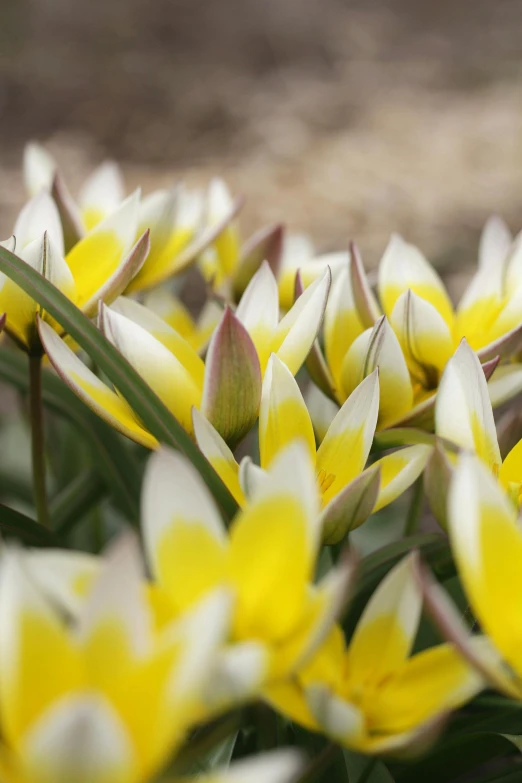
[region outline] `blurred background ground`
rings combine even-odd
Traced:
[[[474,259],[480,226],[491,211],[501,212],[515,231],[522,225],[522,3],[518,0],[353,0],[108,0],[83,4],[70,0],[2,0],[0,34],[0,226],[6,235],[22,199],[20,164],[23,143],[31,137],[45,142],[59,158],[71,182],[78,185],[88,170],[108,155],[121,161],[131,186],[140,182],[147,189],[181,178],[197,183],[219,173],[248,198],[243,220],[249,228],[281,218],[293,229],[309,232],[321,250],[344,248],[351,237],[360,243],[370,264],[377,260],[392,230],[400,230],[437,261],[456,268]]]

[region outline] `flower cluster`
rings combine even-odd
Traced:
[[[511,407],[496,426],[493,410],[522,392],[522,244],[498,217],[489,220],[481,237],[478,270],[455,309],[441,280],[419,250],[395,235],[383,253],[374,294],[356,247],[318,257],[307,237],[286,235],[281,225],[265,227],[243,242],[237,215],[242,203],[218,180],[201,193],[183,187],[127,196],[119,167],[107,162],[92,174],[74,200],[54,159],[36,143],[25,148],[24,173],[29,199],[0,250],[0,310],[6,337],[0,350],[0,378],[29,396],[35,520],[18,505],[0,506],[0,527],[8,539],[0,555],[0,780],[11,783],[136,783],[201,779],[211,783],[282,783],[329,780],[333,764],[338,781],[399,780],[459,780],[491,758],[520,775],[514,704],[522,701],[522,663],[518,626],[522,613],[522,534],[518,520],[522,491],[522,426]],[[191,309],[181,295],[189,282],[202,293],[200,309]],[[492,727],[491,709],[509,716]],[[431,518],[421,520],[425,494]]]

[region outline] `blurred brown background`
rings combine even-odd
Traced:
[[[5,235],[22,198],[20,163],[24,140],[43,140],[58,157],[73,185],[78,185],[90,167],[108,155],[122,162],[130,187],[140,182],[148,189],[180,177],[196,183],[216,173],[224,175],[234,189],[249,197],[243,219],[248,227],[283,218],[292,229],[309,232],[321,250],[345,248],[349,237],[358,240],[370,263],[377,261],[391,230],[399,230],[422,247],[434,260],[451,266],[474,259],[479,228],[491,210],[503,214],[515,231],[522,225],[522,3],[518,0],[357,0],[111,0],[83,3],[73,0],[2,0],[0,32],[0,224]]]

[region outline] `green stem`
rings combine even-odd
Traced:
[[[42,355],[29,354],[30,395],[30,412],[31,428],[33,484],[34,500],[38,522],[46,528],[50,527],[45,478],[45,459],[43,413],[42,396]]]
[[[404,529],[404,538],[412,535],[416,532],[422,510],[424,497],[423,478],[421,475],[413,485],[413,492],[410,506]]]

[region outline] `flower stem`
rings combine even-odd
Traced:
[[[30,395],[30,414],[31,426],[33,483],[34,500],[38,522],[46,528],[50,527],[45,478],[45,460],[42,391],[42,377],[41,372],[42,354],[29,354]]]

